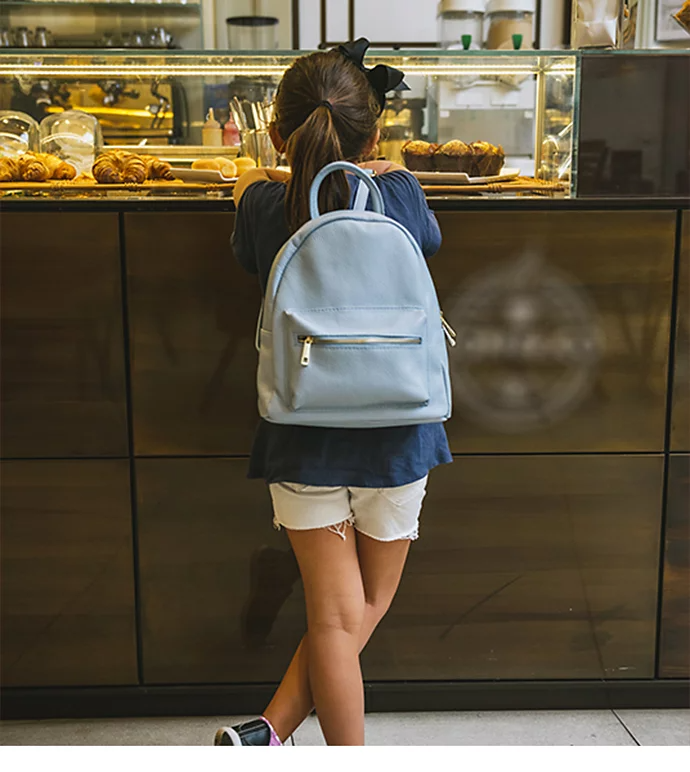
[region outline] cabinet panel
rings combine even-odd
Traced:
[[[229,242],[233,226],[233,215],[222,213],[138,213],[125,215],[132,340],[132,378],[135,451],[139,454],[230,454],[249,453],[257,419],[255,376],[257,359],[253,341],[260,297],[257,279],[246,275],[234,258]]]
[[[683,215],[681,234],[681,247],[678,289],[678,308],[673,393],[673,404],[671,418],[671,450],[676,451],[690,451],[690,212],[686,211]]]
[[[464,457],[432,473],[418,540],[413,546],[398,596],[363,656],[364,672],[369,679],[507,679],[648,678],[654,676],[659,526],[661,511],[662,457],[559,457]]]
[[[0,465],[3,481],[2,530],[2,604],[1,608],[2,678],[3,686],[71,686],[137,684],[132,540],[128,461],[5,461]]]
[[[423,515],[420,540],[414,544],[399,595],[363,656],[365,677],[371,680],[517,678],[640,678],[653,676],[662,464],[660,457],[466,457],[433,473]],[[286,536],[271,529],[271,502],[263,484],[244,479],[246,461],[223,459],[141,459],[137,461],[145,682],[267,682],[279,680],[305,628],[303,592]]]
[[[139,537],[144,677],[146,683],[279,681],[305,629],[303,596],[298,572],[286,535],[273,529],[270,497],[264,483],[246,480],[247,460],[215,459],[141,459],[137,460]],[[262,635],[249,633],[272,626],[268,647]]]
[[[662,617],[659,676],[669,678],[690,678],[690,455],[672,455],[669,460],[668,498],[666,524],[666,542],[663,584]]]
[[[2,271],[1,317],[2,329],[2,453],[4,457],[83,456],[114,456],[127,454],[127,440],[118,227],[118,215],[106,213],[2,213],[0,220]]]
[[[459,333],[459,345],[450,352],[455,412],[448,426],[453,452],[662,451],[666,414],[666,388],[675,229],[674,212],[589,212],[479,213],[438,213],[444,237],[441,253],[430,261],[446,316]]]

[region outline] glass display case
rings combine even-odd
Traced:
[[[263,129],[260,116],[268,111],[282,74],[300,52],[236,53],[141,52],[118,50],[49,52],[32,50],[0,53],[0,110],[20,111],[40,122],[62,110],[81,110],[97,117],[101,125],[105,148],[145,145],[148,152],[181,168],[206,155],[234,157],[244,151],[238,138],[244,133]],[[366,64],[385,63],[404,70],[410,90],[390,94],[383,120],[379,157],[402,162],[402,146],[411,139],[440,144],[456,139],[468,144],[479,140],[502,148],[506,157],[501,176],[536,181],[556,194],[570,196],[574,188],[574,154],[580,61],[577,53],[520,51],[500,52],[464,51],[372,51]],[[223,149],[203,145],[203,129],[210,109],[223,130]],[[439,192],[458,180],[439,176]],[[423,181],[433,187],[436,176]],[[200,195],[197,185],[189,194]]]

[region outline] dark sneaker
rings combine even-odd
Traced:
[[[231,727],[222,727],[216,733],[214,740],[214,746],[281,746],[282,743],[267,720],[262,717]]]

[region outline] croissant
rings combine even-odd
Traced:
[[[76,169],[70,164],[65,162],[55,155],[44,153],[35,153],[34,156],[45,164],[49,171],[49,179],[60,180],[67,180],[76,178]]]
[[[26,153],[18,158],[20,179],[24,181],[35,182],[42,182],[50,178],[50,173],[46,164],[32,153]]]
[[[98,157],[91,170],[97,182],[109,184],[126,183],[143,183],[147,177],[147,166],[140,156],[124,151],[109,151]]]
[[[18,160],[16,158],[4,157],[0,157],[0,182],[14,182],[20,180],[20,176]]]
[[[174,180],[175,176],[169,163],[152,156],[145,155],[140,157],[147,166],[148,178],[151,179],[157,179]]]

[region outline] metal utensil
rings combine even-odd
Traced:
[[[237,96],[234,96],[230,102],[229,105],[234,121],[239,131],[247,131],[250,127],[248,126],[242,106]]]

